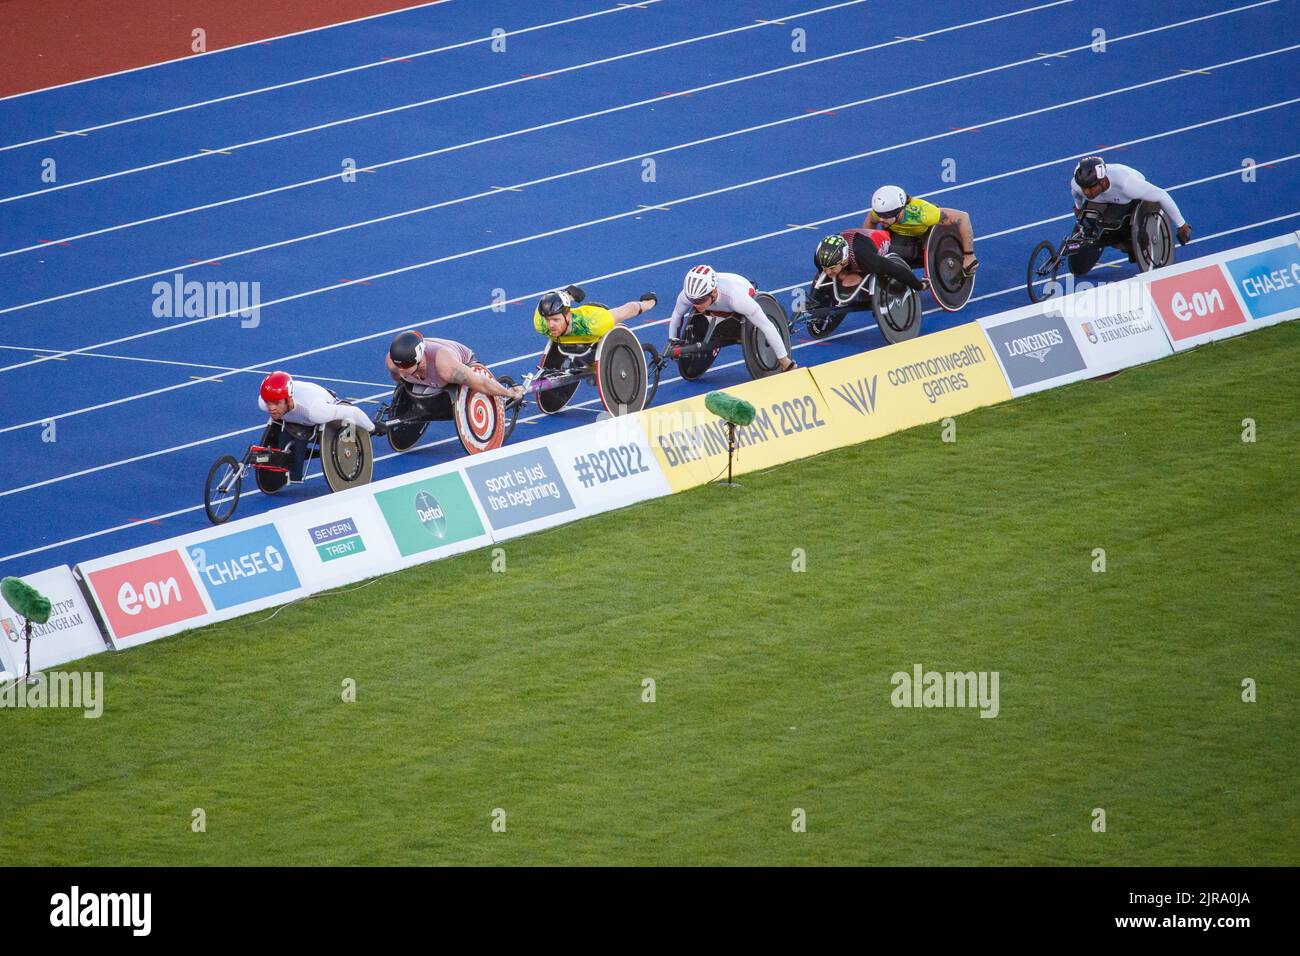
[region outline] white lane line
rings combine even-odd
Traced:
[[[782,229],[709,248],[644,264],[601,276],[580,280],[578,284],[589,284],[687,259],[694,259],[708,253],[744,245],[764,239],[791,233],[793,228]],[[0,428],[0,434],[28,427],[43,426],[50,421],[83,414],[195,385],[199,381],[188,381],[54,415],[47,415],[29,422]],[[248,366],[248,370],[261,369],[391,334],[410,326],[410,322],[394,328],[311,349]],[[1086,153],[1076,154],[968,182],[929,194],[933,195],[981,184],[1076,159]],[[420,325],[431,325],[492,309],[493,304],[471,308],[423,321]],[[815,221],[812,225],[819,225],[862,215],[866,212],[865,208]],[[1201,179],[1197,183],[1240,174],[1240,168]],[[1275,165],[1298,158],[1300,153],[1267,161],[1267,164]],[[1141,138],[1119,146],[1161,138],[1179,130]],[[539,291],[523,295],[523,299],[533,298],[543,293]],[[23,364],[37,364],[42,358],[26,363],[16,364],[7,368],[16,368]],[[1216,121],[1205,121],[1195,126],[1209,125]],[[1168,187],[1171,191],[1191,184]],[[187,324],[206,320],[196,319]],[[77,354],[73,351],[63,354]]]
[[[250,372],[254,374],[265,374],[258,371],[197,362],[177,360],[167,360],[148,357],[119,355],[95,352],[78,352],[78,356],[103,359],[175,366],[198,369],[209,369],[231,374]],[[379,383],[324,376],[309,376],[314,380],[325,381],[374,387],[380,387],[385,383]],[[0,349],[35,354],[47,353],[54,350],[20,346],[0,345]]]
[[[377,118],[481,93],[498,90],[591,68],[747,31],[762,28],[760,24],[748,24],[743,26],[659,45],[483,86],[400,105],[294,130],[220,147],[231,152],[354,123]],[[4,204],[208,157],[212,153],[200,151],[165,160],[11,196],[0,197],[0,204]],[[867,0],[842,0],[836,4],[796,13],[791,17],[806,17],[865,2]],[[1057,0],[1057,2],[1073,2],[1073,0]]]
[[[374,14],[248,42],[135,67],[49,86],[24,92],[0,96],[0,102],[111,78],[179,62],[215,55],[256,45],[270,44],[275,41],[398,14],[450,2],[452,0],[428,0],[428,2],[415,4],[399,9]],[[656,2],[656,0],[645,0],[645,2]]]
[[[418,153],[370,165],[356,171],[373,173],[378,170],[595,118],[601,117],[682,96],[750,81],[786,71],[820,64],[827,61],[893,46],[895,42],[887,42],[787,66],[715,82],[686,90],[658,96]],[[345,172],[333,172],[325,175],[187,208],[41,242],[2,252],[0,258],[49,248],[52,243],[64,243],[136,227],[340,179]],[[1037,61],[1037,56],[915,87],[859,100],[828,109],[846,109],[886,98],[990,73]],[[993,17],[963,23],[931,31],[930,36],[957,31],[1036,11],[1043,7],[1032,7]],[[794,117],[735,131],[740,134],[811,117],[801,113]],[[723,139],[732,134],[721,134],[653,153],[641,152],[636,159],[696,144]],[[1116,43],[1152,32],[1152,31],[1113,38],[1107,42]],[[1186,24],[1178,22],[1157,29],[1170,29]],[[1070,0],[1058,0],[1045,6],[1051,7]],[[482,192],[466,199],[488,195]]]
[[[654,208],[666,210],[675,205],[730,191],[847,162],[851,162],[890,151],[961,134],[961,130],[949,130],[936,134],[908,139],[902,142],[814,165],[705,193],[670,201]],[[1148,87],[1187,78],[1187,74],[1181,71],[1166,76],[1046,107],[987,121],[982,126],[990,127],[1053,111],[1067,108]],[[265,307],[345,287],[356,282],[387,276],[501,248],[518,243],[526,242],[541,237],[531,236],[416,264],[357,280],[351,280],[270,301],[260,304]],[[0,315],[71,298],[173,273],[185,269],[186,265],[174,265],[165,269],[2,309]],[[1183,127],[1117,145],[1130,145],[1236,119],[1259,112],[1289,105],[1300,100],[1296,98]],[[409,213],[396,213],[378,219],[331,229],[304,237],[223,254],[216,259],[226,260],[309,239],[371,224]],[[212,316],[197,318],[86,347],[96,349],[158,334],[203,322],[229,317],[232,313],[222,313]],[[1216,64],[1215,68],[1244,63],[1300,48],[1300,44]],[[561,228],[558,232],[571,231],[633,215],[645,207],[634,209],[603,219]],[[41,359],[34,359],[26,362],[0,367],[0,373],[34,364]],[[423,207],[421,211],[475,198],[471,196]],[[966,188],[971,182],[934,191],[928,195],[937,195],[956,189]],[[525,184],[530,185],[571,174],[563,173]],[[1026,169],[997,175],[1004,176],[1042,167],[1027,167]],[[627,161],[625,158],[600,165],[607,165]],[[887,97],[896,94],[883,94],[877,98]],[[78,350],[69,350],[66,354],[75,354]],[[541,236],[555,235],[556,230]],[[478,196],[491,194],[481,192]]]
[[[456,50],[537,31],[570,24],[623,11],[623,5],[603,10],[468,40],[379,60],[281,83],[270,85],[91,126],[81,127],[75,130],[55,130],[60,135],[43,137],[1,146],[0,152],[12,150],[55,140],[68,136],[85,136],[89,133],[166,116],[195,109],[336,77]],[[644,0],[645,4],[660,3],[664,0]]]
[[[257,430],[264,426],[258,426],[209,437],[89,468],[76,472],[1,491],[0,497],[26,491],[78,477],[186,449],[202,444]],[[1059,221],[1071,219],[1073,214],[1068,214],[1035,221],[975,237],[975,241],[982,242]],[[1238,232],[1260,227],[1300,216],[1298,212],[1279,216],[1194,239],[1193,243],[1219,238]],[[1213,174],[1169,187],[1169,192],[1180,190],[1229,176],[1240,174],[1240,168]],[[508,367],[518,362],[537,359],[543,353],[536,351],[489,363],[488,367],[494,369]],[[1025,289],[1024,283],[1012,287],[974,297],[970,301],[977,302]],[[664,324],[668,321],[666,317],[629,326],[634,332]],[[765,290],[774,295],[806,286],[805,282]],[[391,394],[391,387],[384,391],[356,399],[360,402],[370,402]],[[1123,266],[1127,260],[1118,260],[1097,264],[1096,269]],[[346,381],[311,375],[301,375],[305,380]],[[923,311],[923,315],[933,314],[942,310],[936,307]],[[661,385],[670,384],[680,378],[662,380]],[[738,362],[713,367],[724,368],[743,363]],[[232,369],[228,371],[249,371],[262,372],[253,369]],[[840,336],[834,335],[818,341],[827,341]],[[1300,158],[1299,153],[1285,159]],[[1282,162],[1284,158],[1270,162]]]
[[[0,557],[0,562],[16,559],[135,527],[142,523],[158,521],[201,510],[204,506],[196,505],[96,531]],[[1206,241],[1289,219],[1300,217],[1299,211],[1193,239],[1190,244]],[[806,347],[868,331],[877,327],[873,322],[818,340],[792,344],[792,350]],[[392,453],[375,457],[376,462],[386,460],[400,454],[409,454],[418,449],[432,447],[457,441],[455,435],[413,448],[404,453]],[[975,297],[971,301],[985,300],[1026,289],[1023,283],[994,292]],[[769,291],[773,293],[789,291],[807,284],[807,280]],[[713,366],[714,371],[743,365],[743,359]],[[569,409],[578,409],[595,404],[600,399],[593,399],[571,405]],[[520,424],[534,422],[550,416],[536,415],[520,419]],[[679,376],[660,381],[660,387],[681,381]],[[923,311],[923,315],[933,314],[940,310],[933,308]],[[255,431],[265,426],[259,425],[242,432]],[[257,489],[253,488],[244,494],[257,494]],[[1233,174],[1239,174],[1241,170],[1234,170]],[[660,320],[646,325],[659,324]],[[1111,266],[1117,263],[1104,263]],[[313,474],[310,478],[319,477]]]

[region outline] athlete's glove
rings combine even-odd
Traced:
[[[564,290],[574,303],[581,303],[585,298],[585,291],[579,287],[573,285],[569,285]]]
[[[1190,242],[1192,234],[1192,230],[1189,223],[1184,223],[1177,231],[1177,236],[1180,244],[1185,245]]]

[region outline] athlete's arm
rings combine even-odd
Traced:
[[[518,386],[514,391],[502,385],[493,378],[480,373],[461,362],[453,353],[452,349],[446,348],[439,350],[435,358],[435,368],[440,378],[448,383],[467,387],[475,391],[495,397],[512,398],[518,394]]]
[[[653,293],[646,293],[638,300],[629,302],[609,311],[616,325],[637,317],[654,308],[657,303],[657,296]]]
[[[1140,173],[1134,170],[1127,174],[1119,186],[1131,199],[1155,202],[1159,204],[1176,228],[1180,228],[1185,222],[1176,203],[1167,191],[1150,182]]]
[[[667,338],[672,339],[677,338],[679,332],[682,319],[691,307],[684,291],[678,294],[668,325]]]
[[[962,248],[964,256],[963,263],[965,267],[972,268],[977,264],[973,254],[973,230],[968,212],[944,207],[939,209],[939,225],[953,225],[957,227],[962,244]]]

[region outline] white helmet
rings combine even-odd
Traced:
[[[907,194],[902,188],[894,185],[886,185],[877,189],[872,198],[872,208],[878,217],[882,217],[895,213],[907,204]]]
[[[686,274],[683,285],[683,291],[688,300],[695,301],[706,297],[714,292],[717,286],[717,277],[713,267],[706,265],[700,265],[693,268]]]

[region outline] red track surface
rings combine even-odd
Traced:
[[[204,28],[208,51],[418,5],[426,0],[0,0],[0,97],[192,55],[192,30]]]

